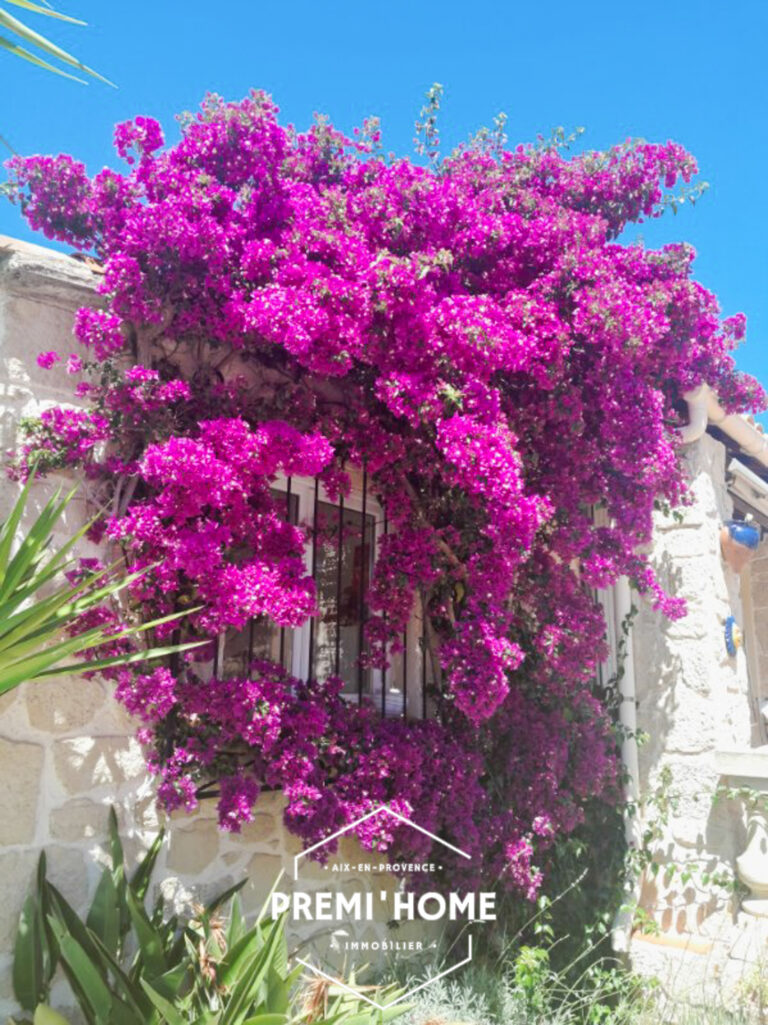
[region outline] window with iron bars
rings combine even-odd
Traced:
[[[365,628],[368,617],[366,597],[380,540],[388,531],[387,517],[369,489],[367,473],[353,474],[350,494],[330,503],[315,479],[291,477],[276,479],[272,492],[278,503],[284,502],[284,515],[289,522],[305,526],[308,539],[304,554],[307,573],[314,577],[317,593],[318,613],[298,628],[280,628],[265,617],[252,620],[243,631],[230,631],[220,638],[213,672],[233,676],[246,673],[253,659],[268,659],[282,665],[291,675],[303,680],[337,675],[344,681],[343,697],[350,702],[373,701],[383,716],[427,717],[432,708],[427,696],[433,681],[431,661],[426,655],[426,634],[421,607],[415,608],[402,639],[402,651],[391,652],[387,669],[367,668],[361,658],[367,651]]]

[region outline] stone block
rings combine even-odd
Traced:
[[[167,865],[170,870],[185,875],[197,875],[216,858],[219,851],[220,836],[218,828],[215,822],[203,820],[192,824],[189,828],[182,829],[174,828],[170,833]]]
[[[44,756],[44,750],[40,745],[20,742],[0,738],[0,777],[7,782],[0,794],[0,844],[5,845],[30,843],[34,838]]]
[[[670,717],[665,743],[665,749],[668,753],[695,754],[714,749],[715,743],[714,709],[711,702],[698,694],[693,690],[678,683],[674,697],[674,709]]]
[[[104,703],[106,697],[104,687],[100,681],[93,679],[87,680],[80,677],[63,677],[57,680],[36,682],[24,686],[28,716],[31,725],[35,728],[48,733],[62,733],[80,729],[90,722],[95,714]]]
[[[270,813],[263,813],[257,811],[254,815],[253,821],[244,826],[242,830],[241,837],[244,842],[258,844],[265,843],[274,838],[278,826],[278,822],[275,815]]]
[[[66,792],[70,794],[87,793],[95,787],[109,786],[140,778],[147,772],[140,745],[133,737],[91,737],[85,736],[57,741],[54,745],[54,760],[57,776]]]
[[[283,859],[279,855],[263,853],[257,853],[250,859],[246,871],[248,881],[241,892],[241,897],[245,912],[260,912],[261,907],[283,868]],[[290,874],[286,873],[280,882],[287,887],[290,882]]]
[[[58,846],[46,847],[46,854],[48,869],[48,877],[51,881],[61,892],[67,901],[76,909],[81,909],[88,898],[88,870],[85,850],[81,848]]]
[[[106,806],[94,802],[86,798],[72,800],[50,812],[50,834],[53,839],[68,843],[78,843],[105,838],[107,831],[107,822],[108,812]]]

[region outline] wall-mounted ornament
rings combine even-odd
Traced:
[[[757,549],[760,542],[761,534],[760,527],[754,523],[747,520],[727,520],[721,528],[720,537],[722,555],[729,567],[736,573],[740,573]]]
[[[726,618],[724,634],[725,634],[725,644],[729,656],[734,657],[737,651],[743,644],[743,634],[732,615]]]

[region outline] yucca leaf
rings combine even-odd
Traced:
[[[125,893],[126,901],[139,945],[142,962],[146,967],[150,976],[160,976],[167,972],[170,966],[167,962],[161,935],[151,922],[142,903],[137,900],[130,887],[127,887]]]
[[[92,933],[91,938],[102,961],[104,967],[111,975],[117,989],[124,995],[126,1004],[136,1017],[138,1022],[145,1022],[151,1012],[150,1004],[141,988],[131,981],[120,965],[111,951],[104,945],[96,934]]]
[[[52,917],[58,922],[61,928],[74,937],[93,960],[96,955],[92,942],[84,925],[77,914],[60,892],[52,883],[46,882],[45,890],[48,903],[48,912],[46,919],[49,924]],[[58,944],[58,933],[51,928],[51,932]]]
[[[241,1025],[286,1025],[289,1021],[287,1014],[278,1013],[266,1013],[247,1018]]]
[[[210,900],[205,907],[205,913],[207,917],[232,898],[236,896],[248,882],[246,878],[228,888]]]
[[[238,1025],[247,1013],[254,998],[274,961],[275,953],[280,942],[284,937],[284,915],[273,923],[265,944],[244,968],[243,972],[230,994],[225,1010],[221,1017],[221,1025]]]
[[[43,971],[43,949],[44,937],[41,931],[38,900],[35,894],[28,894],[22,908],[14,948],[14,956],[12,980],[14,993],[19,1004],[23,1009],[32,1012],[45,997],[45,987]]]
[[[116,811],[114,806],[110,806],[108,817],[108,830],[110,842],[110,851],[112,864],[112,868],[115,872],[124,867],[124,850],[119,833],[119,828]]]
[[[50,667],[55,665],[61,667],[58,672],[66,672],[71,670],[62,666],[63,660],[80,648],[83,641],[83,634],[75,641],[63,641],[47,649],[38,655],[25,657],[6,665],[0,665],[0,694],[5,693],[25,681],[37,679],[49,669],[54,674]],[[97,635],[91,635],[94,642]]]
[[[79,597],[80,585],[73,587],[68,586],[55,593],[39,600],[29,607],[9,615],[6,611],[11,602],[0,603],[0,653],[28,639],[35,639],[46,636],[72,622],[92,605],[100,604],[104,596],[91,602],[85,600],[85,596]]]
[[[47,635],[72,622],[84,612],[101,604],[118,593],[143,575],[144,569],[119,579],[110,579],[104,584],[94,589],[93,585],[111,574],[114,566],[97,573],[92,578],[74,585],[68,585],[46,598],[40,599],[30,608],[7,615],[8,602],[0,602],[0,653],[22,638],[39,637]],[[105,643],[173,621],[198,610],[198,606],[179,612],[175,612],[139,625],[130,625],[112,633],[109,624],[99,627]]]
[[[0,9],[0,24],[21,38],[28,44],[36,47],[53,57],[98,79],[109,85],[115,85],[113,83],[43,36],[30,28],[7,12]]]
[[[15,554],[11,555],[14,538],[26,507],[34,471],[0,529],[0,695],[27,680],[83,670],[95,671],[118,665],[154,660],[207,642],[200,641],[114,656],[97,661],[68,661],[76,652],[131,637],[189,614],[189,610],[117,630],[113,627],[101,626],[72,637],[63,636],[63,630],[83,613],[116,595],[150,570],[152,565],[116,578],[111,575],[121,566],[120,561],[100,570],[77,584],[61,586],[52,594],[24,606],[40,588],[71,562],[69,555],[74,544],[90,528],[88,523],[46,559],[52,531],[76,493],[75,488],[62,498],[60,488],[50,497],[23,539]]]
[[[26,503],[35,474],[33,470],[17,499],[10,513],[0,527],[0,580],[4,576],[9,560],[15,535],[26,507]]]
[[[61,502],[57,501],[62,490],[59,488],[46,504],[36,519],[28,529],[17,551],[7,563],[4,571],[0,578],[0,601],[4,600],[35,567],[44,557],[45,549],[50,543],[52,531],[75,493],[74,489]],[[2,11],[0,11],[0,24],[2,20]]]
[[[95,893],[86,921],[86,926],[89,931],[96,936],[111,956],[116,956],[119,947],[120,935],[120,915],[118,893],[112,872],[108,869],[104,869]]]
[[[191,642],[186,644],[170,646],[165,648],[154,648],[135,652],[128,655],[120,655],[92,662],[85,661],[71,665],[67,664],[38,673],[35,679],[40,679],[50,676],[57,676],[63,673],[72,674],[84,671],[94,672],[113,666],[118,666],[147,661],[153,661],[187,650],[202,646],[205,642]],[[3,693],[1,684],[0,686],[0,694]]]
[[[86,22],[64,14],[55,10],[49,6],[42,6],[29,0],[6,0],[6,2],[21,8],[37,13],[73,24],[81,26],[85,26]]]
[[[162,975],[153,979],[152,984],[154,990],[166,999],[172,1002],[177,1000],[179,992],[185,979],[190,971],[190,967],[187,961],[182,961]]]
[[[64,928],[58,918],[52,915],[48,917],[50,925],[56,935],[62,960],[77,983],[87,1002],[96,1025],[110,1025],[113,1000],[108,986],[102,974],[96,966],[98,962],[98,955],[91,940],[91,954],[87,953],[73,935]]]
[[[148,890],[152,874],[161,849],[165,832],[162,828],[155,838],[131,877],[130,886],[137,900],[143,902]]]
[[[35,1009],[33,1021],[33,1025],[70,1025],[69,1021],[57,1012],[46,1005],[41,1003]]]
[[[162,1019],[170,1025],[189,1025],[189,1021],[178,1012],[170,1001],[166,999],[155,989],[146,980],[142,979],[141,984],[150,999],[162,1017]]]
[[[230,949],[238,943],[245,934],[246,930],[245,918],[242,912],[242,906],[239,894],[235,894],[232,901],[230,912],[230,918],[227,931],[227,948]]]
[[[63,70],[35,55],[21,46],[0,35],[0,48],[4,49],[16,56],[31,63],[36,66],[81,84],[87,84],[84,80]]]

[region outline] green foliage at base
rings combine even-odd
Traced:
[[[159,834],[130,877],[127,873],[114,810],[110,814],[111,866],[104,869],[88,914],[83,921],[47,877],[45,854],[41,855],[35,887],[24,903],[14,951],[13,982],[16,997],[23,1010],[34,1013],[34,1025],[67,1025],[66,1020],[48,1006],[52,981],[58,966],[62,969],[75,1001],[88,1025],[285,1025],[297,1021],[322,1025],[384,1025],[408,1009],[401,1005],[386,1011],[375,1010],[348,988],[324,982],[313,985],[299,1012],[296,1008],[301,968],[290,970],[283,918],[273,919],[262,916],[249,928],[241,910],[238,893],[243,884],[230,888],[184,918],[173,912],[160,892],[150,913],[144,906],[163,835]],[[394,1001],[400,994],[389,987],[377,991],[378,1002]]]

